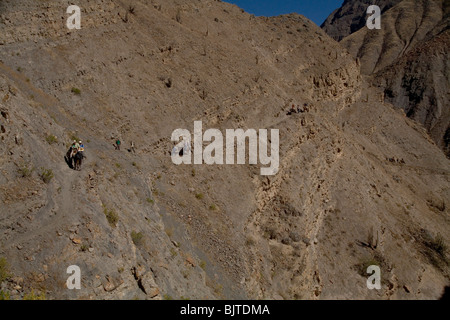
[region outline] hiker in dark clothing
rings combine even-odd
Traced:
[[[290,110],[288,111],[287,115],[291,115],[297,113],[297,109],[296,111],[295,106],[293,103],[292,106]]]
[[[117,151],[118,149],[120,152],[120,147],[121,143],[120,139],[117,139],[116,141],[116,145],[115,146]]]
[[[295,110],[295,106],[293,103],[291,109],[291,114],[297,113],[296,108]]]

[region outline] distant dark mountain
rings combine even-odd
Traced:
[[[392,103],[397,107],[403,109],[408,116],[424,125],[433,139],[449,157],[450,114],[449,98],[449,63],[448,48],[450,43],[449,28],[449,15],[450,1],[428,0],[378,1],[378,5],[382,8],[382,30],[371,30],[363,28],[366,18],[365,10],[369,4],[364,1],[344,1],[344,6],[331,15],[321,27],[332,37],[341,41],[342,45],[356,58],[361,61],[361,73],[372,76],[372,83],[384,89],[386,100]]]
[[[366,25],[366,11],[369,5],[378,5],[383,13],[400,2],[402,0],[349,0],[345,0],[341,8],[337,9],[325,20],[321,26],[322,29],[333,38],[338,41],[340,41],[347,36],[357,31]]]

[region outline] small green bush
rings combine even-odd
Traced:
[[[81,94],[81,90],[77,88],[73,87],[71,90],[71,92],[77,95],[80,95]]]
[[[11,276],[10,272],[10,268],[6,258],[2,257],[0,257],[0,283],[2,282]]]
[[[19,175],[24,178],[30,177],[31,176],[34,169],[27,165],[23,165],[25,166],[21,166],[18,170]]]
[[[54,175],[52,169],[49,169],[41,168],[41,171],[40,176],[44,182],[45,183],[49,183],[54,177]]]
[[[30,293],[26,294],[23,298],[23,300],[46,300],[45,293],[38,292],[37,294],[34,290],[33,288]]]
[[[200,200],[203,199],[204,195],[202,193],[198,193],[198,195],[197,193],[195,197]]]
[[[10,294],[8,292],[0,291],[0,301],[3,301],[10,300]]]
[[[113,210],[112,209],[110,210],[105,207],[104,208],[104,213],[108,222],[109,223],[111,227],[115,228],[119,219],[119,218],[116,212]]]
[[[144,237],[142,233],[140,232],[138,232],[132,231],[131,236],[133,243],[137,246],[139,246],[144,243],[143,242],[144,239],[142,238]]]
[[[58,142],[58,141],[57,137],[53,135],[50,135],[46,137],[47,144],[48,142],[50,145]]]
[[[214,287],[214,291],[216,294],[217,295],[222,295],[223,291],[223,286],[220,284],[216,284]]]
[[[438,234],[437,236],[432,239],[429,243],[430,248],[431,248],[437,252],[440,256],[444,257],[447,250],[447,247],[445,243],[444,239],[441,234]]]

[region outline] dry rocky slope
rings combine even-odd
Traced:
[[[382,14],[382,30],[370,30],[366,28],[362,28],[363,24],[350,35],[344,29],[348,23],[346,19],[349,13],[349,7],[360,7],[361,18],[364,23],[366,19],[363,8],[368,6],[362,1],[353,0],[345,2],[340,10],[342,17],[330,16],[323,26],[324,30],[336,39],[344,39],[340,42],[355,57],[359,58],[361,62],[361,70],[363,74],[372,76],[372,83],[384,90],[387,101],[404,110],[407,116],[424,125],[435,142],[443,149],[447,156],[450,156],[450,107],[449,78],[450,70],[449,59],[450,33],[449,29],[450,21],[450,0],[409,0],[397,1],[396,5],[392,7],[393,1],[382,1],[378,3],[382,9],[391,8]]]
[[[300,15],[258,19],[232,5],[217,1],[155,1],[81,0],[76,3],[82,8],[82,30],[68,31],[65,27],[67,1],[18,1],[0,1],[0,110],[0,255],[9,263],[11,275],[0,284],[0,289],[17,299],[32,291],[45,292],[47,299],[224,299],[438,299],[449,281],[448,257],[443,247],[449,240],[449,161],[421,126],[378,100],[381,92],[365,83],[356,60],[312,22]],[[258,165],[173,165],[170,158],[172,131],[180,127],[193,131],[193,121],[203,120],[203,129],[280,129],[280,170],[276,176],[262,177]],[[84,140],[88,157],[79,173],[68,168],[63,157],[73,136]],[[382,290],[367,290],[365,266],[378,263],[382,271]],[[65,289],[69,265],[79,265],[82,273],[82,290]],[[292,103],[311,103],[309,112],[287,116],[286,109]],[[122,151],[113,150],[115,136],[122,137]],[[55,177],[45,182],[40,173],[50,169]],[[136,154],[127,151],[132,140],[136,146]]]

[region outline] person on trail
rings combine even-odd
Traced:
[[[83,159],[84,158],[86,157],[84,155],[85,147],[81,140],[80,140],[78,144],[79,144],[78,151],[77,153],[80,153]]]
[[[116,140],[116,150],[119,150],[120,152],[120,148],[121,142],[119,138]]]
[[[186,139],[188,140],[185,140],[183,148],[183,154],[185,154],[190,155],[191,149],[191,144],[190,139]]]
[[[72,159],[74,155],[77,153],[80,146],[79,143],[78,144],[76,140],[74,140],[71,146],[71,151],[69,159]]]
[[[81,140],[79,142],[79,146],[78,151],[83,152],[85,147]]]
[[[171,157],[172,157],[176,156],[179,152],[177,146],[174,146],[172,149],[171,153]]]
[[[297,113],[296,108],[295,110],[295,106],[296,105],[292,104],[291,111],[292,114]]]
[[[72,144],[72,148],[74,149],[78,149],[79,148],[79,144],[75,139]]]
[[[295,105],[293,104],[291,108],[287,113],[287,115],[291,115],[295,113],[296,113]]]

